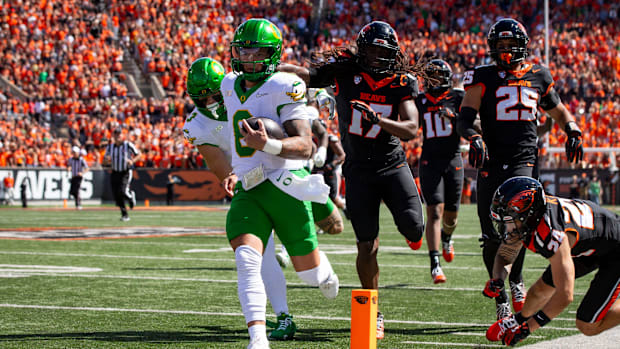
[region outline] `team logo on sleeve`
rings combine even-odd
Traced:
[[[287,94],[292,100],[296,102],[301,100],[305,98],[305,91],[301,82],[297,81],[293,83],[293,88],[292,92],[286,92],[286,96]]]
[[[359,75],[355,75],[354,78],[354,82],[356,85],[360,83],[362,81],[362,77]]]

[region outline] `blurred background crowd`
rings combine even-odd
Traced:
[[[441,7],[430,1],[324,1],[206,0],[192,1],[170,0],[62,0],[0,1],[0,167],[65,167],[73,145],[80,146],[90,167],[99,168],[111,130],[120,125],[143,154],[137,167],[180,168],[205,168],[204,160],[182,137],[183,118],[193,107],[185,91],[186,70],[197,57],[210,56],[229,68],[229,43],[238,24],[251,17],[266,17],[279,26],[284,36],[283,61],[307,65],[312,50],[323,50],[353,44],[358,31],[365,23],[378,19],[388,21],[397,31],[402,45],[412,61],[437,57],[451,63],[457,82],[465,70],[490,62],[487,52],[486,32],[499,17],[513,17],[524,23],[530,36],[530,61],[544,64],[543,0],[444,0]],[[620,148],[620,28],[618,24],[619,3],[600,0],[550,0],[550,70],[556,81],[555,87],[583,130],[585,147]],[[577,167],[606,169],[620,163],[620,155],[612,152],[590,152]],[[570,168],[563,152],[552,153],[543,148],[541,162],[543,168]],[[420,137],[404,144],[411,166],[417,166],[422,141]],[[161,96],[138,93],[140,83],[153,78],[165,93]],[[564,147],[565,135],[555,125],[548,136],[548,147]],[[337,134],[337,119],[328,123],[332,133]]]

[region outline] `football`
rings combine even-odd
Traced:
[[[256,130],[259,129],[258,120],[261,120],[267,133],[270,138],[278,139],[282,139],[286,137],[283,128],[275,121],[269,118],[265,117],[251,117],[253,118],[246,119],[246,121],[252,129]]]

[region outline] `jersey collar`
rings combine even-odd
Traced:
[[[443,93],[437,97],[433,97],[430,93],[425,93],[425,97],[429,100],[434,104],[436,104],[440,101],[447,96],[450,91],[450,89],[447,90],[443,92],[445,93]]]
[[[267,81],[270,77],[274,75],[275,74],[271,74],[268,78],[264,80],[259,82],[259,83],[248,90],[246,91],[242,88],[241,84],[243,80],[239,75],[235,80],[234,85],[234,89],[237,96],[242,105],[243,104],[244,104],[251,95]]]
[[[387,77],[378,81],[376,81],[368,74],[364,72],[360,72],[360,74],[364,79],[373,91],[388,85],[396,78],[396,74],[393,75],[389,77]]]

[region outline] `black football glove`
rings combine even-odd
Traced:
[[[443,107],[437,111],[439,116],[451,121],[452,120],[456,117],[456,115],[452,109],[448,107]]]
[[[353,108],[361,112],[363,118],[369,121],[374,124],[377,124],[380,120],[381,118],[378,113],[377,113],[367,104],[361,101],[357,100],[352,100],[350,102]]]
[[[566,142],[565,147],[567,158],[569,162],[580,162],[583,158],[583,150],[582,133],[577,126],[575,122],[568,122],[565,127],[565,131],[568,137]]]
[[[488,280],[483,291],[482,290],[483,295],[489,298],[494,298],[498,297],[503,290],[504,290],[505,284],[504,280],[498,279],[491,279],[489,280]]]
[[[488,161],[489,159],[487,147],[485,143],[482,139],[481,135],[476,134],[470,138],[469,161],[470,165],[475,168],[482,168],[484,161]]]
[[[510,346],[514,346],[518,343],[525,339],[530,335],[529,325],[525,322],[515,329],[510,331],[507,331],[501,341],[506,345]]]

